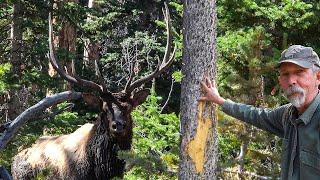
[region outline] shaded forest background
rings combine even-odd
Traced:
[[[55,18],[55,30],[57,54],[67,69],[74,60],[78,75],[86,79],[95,79],[94,61],[97,60],[101,71],[110,90],[117,91],[124,87],[129,74],[126,62],[133,58],[140,61],[135,69],[138,75],[142,76],[154,69],[159,58],[163,56],[166,37],[162,11],[164,0],[99,0],[90,5],[91,0],[62,0],[58,1],[18,0],[0,1],[0,124],[5,123],[13,119],[26,109],[48,95],[72,88],[54,73],[49,66],[47,57],[48,47],[48,12],[52,11]],[[277,72],[274,68],[282,50],[292,44],[299,44],[313,47],[320,54],[319,24],[320,2],[313,0],[218,0],[217,4],[218,26],[217,38],[218,46],[218,63],[217,76],[220,94],[232,100],[263,107],[273,107],[286,103],[277,85]],[[174,42],[178,48],[172,69],[149,85],[153,92],[146,102],[133,112],[135,126],[132,152],[121,152],[121,157],[127,160],[127,168],[126,179],[176,179],[179,160],[179,110],[180,94],[182,46],[182,26],[183,6],[181,0],[168,1],[174,32]],[[279,138],[233,119],[219,111],[218,115],[219,147],[219,171],[222,178],[238,178],[279,177],[280,169],[281,142]],[[72,132],[87,121],[92,121],[96,116],[96,112],[88,110],[81,103],[76,103],[71,111],[67,102],[47,111],[43,116],[30,122],[21,129],[4,151],[0,152],[0,165],[10,169],[11,159],[18,152],[29,146],[42,135],[58,135]],[[50,6],[55,2],[55,6]]]

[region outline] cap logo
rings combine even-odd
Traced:
[[[289,52],[287,51],[288,52],[284,54],[286,55],[284,55],[286,59],[291,58],[291,59],[295,57],[295,53],[296,54],[301,52],[301,49],[299,48],[295,48],[290,51]]]

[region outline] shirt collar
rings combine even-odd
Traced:
[[[300,115],[299,119],[301,119],[304,123],[306,125],[309,123],[318,106],[320,103],[320,97],[319,92],[318,94],[313,101],[306,110],[307,111],[304,111],[302,115]]]

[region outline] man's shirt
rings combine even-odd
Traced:
[[[320,95],[318,94],[303,114],[299,115],[297,109],[290,104],[284,105],[274,109],[258,108],[248,105],[233,102],[228,100],[223,104],[222,109],[224,112],[236,118],[272,133],[282,138],[281,179],[286,180],[294,180],[298,179],[303,180],[309,180],[320,179],[320,101]]]

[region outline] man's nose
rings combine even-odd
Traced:
[[[288,80],[287,80],[289,85],[293,85],[297,84],[297,77],[294,75],[290,75],[288,76]]]

